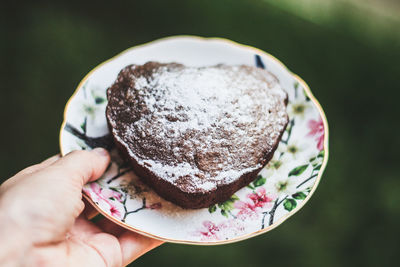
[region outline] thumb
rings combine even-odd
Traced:
[[[82,186],[90,181],[93,181],[99,178],[105,171],[107,167],[110,162],[110,157],[108,151],[102,148],[96,148],[90,151],[83,150],[77,151],[73,151],[69,153],[52,164],[53,167],[59,168],[64,172],[64,176],[68,176],[69,178],[81,183]]]
[[[30,239],[36,244],[43,244],[49,242],[59,241],[65,239],[65,234],[71,227],[74,223],[76,218],[82,211],[84,207],[82,200],[82,189],[83,185],[92,180],[99,178],[107,168],[110,161],[110,157],[107,151],[101,148],[97,148],[91,151],[75,151],[70,153],[50,164],[50,165],[32,173],[22,174],[18,174],[14,177],[10,179],[10,184],[2,190],[0,205],[6,212],[8,218],[16,224],[18,229],[29,229],[33,234]]]

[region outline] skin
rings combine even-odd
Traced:
[[[160,245],[163,242],[125,230],[104,218],[94,224],[86,218],[93,215],[94,209],[82,200],[82,186],[88,182],[98,179],[104,172],[110,160],[108,152],[100,147],[90,151],[74,151],[63,157],[55,156],[39,164],[26,168],[9,179],[0,186],[0,266],[125,266],[148,251]]]

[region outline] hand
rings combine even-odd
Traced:
[[[27,168],[5,182],[0,187],[0,265],[21,266],[124,266],[143,254],[162,243],[163,242],[125,230],[104,218],[95,224],[86,219],[84,210],[85,205],[82,199],[82,186],[88,182],[95,180],[101,176],[109,163],[110,158],[106,150],[98,148],[91,151],[76,151],[68,154],[62,158],[55,156],[39,164]],[[85,211],[90,213],[90,206]]]

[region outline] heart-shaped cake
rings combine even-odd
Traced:
[[[109,127],[118,148],[131,163],[136,174],[162,197],[184,208],[202,208],[227,200],[236,191],[249,184],[272,157],[288,122],[286,109],[287,95],[274,75],[264,69],[243,65],[220,65],[201,67],[190,67],[175,63],[164,64],[156,62],[149,62],[143,65],[130,65],[121,70],[115,82],[107,91],[108,104],[106,110],[106,115]]]

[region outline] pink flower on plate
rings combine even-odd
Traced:
[[[112,200],[113,199],[118,200],[116,201],[121,202],[121,200],[122,194],[116,191],[106,188],[102,188],[99,184],[95,183],[91,183],[90,188],[91,190],[84,188],[85,193],[89,194],[92,198],[93,201],[100,203],[105,203],[109,208],[109,212],[112,216],[117,218],[121,218],[121,213],[117,207]]]
[[[308,134],[308,136],[312,136],[316,137],[317,145],[318,150],[323,150],[324,134],[324,127],[322,119],[321,118],[317,121],[318,120],[311,120],[308,122],[308,126],[310,130],[310,131]]]
[[[89,184],[90,188],[91,189],[86,189],[88,188],[84,187],[83,191],[91,197],[94,202],[98,202],[102,200],[103,200],[103,198],[101,192],[102,190],[99,184],[95,183],[91,183]]]
[[[121,200],[122,194],[119,192],[115,191],[111,189],[105,188],[102,192],[102,194],[104,198],[108,199],[112,198],[118,201],[119,202],[123,201]]]
[[[208,220],[202,221],[202,228],[192,233],[196,236],[200,236],[200,240],[205,241],[217,240],[221,240],[241,234],[245,231],[245,225],[243,221],[235,219],[229,219],[231,220],[224,221],[218,224],[212,222]]]
[[[319,151],[323,150],[324,146],[323,144],[324,140],[324,134],[323,134],[317,139],[318,141],[317,146],[318,150],[321,150]]]
[[[272,201],[273,200],[266,195],[266,191],[264,187],[260,187],[253,193],[251,193],[246,196],[253,201],[255,207],[261,207],[261,208],[265,206],[265,204]]]
[[[308,135],[313,136],[319,135],[324,133],[324,127],[322,119],[319,119],[319,121],[314,120],[310,120],[308,123],[309,129],[310,127],[310,133],[309,131]]]
[[[226,228],[226,224],[224,223],[217,225],[214,223],[208,220],[204,220],[202,224],[203,228],[195,232],[196,235],[200,235],[201,236],[201,240],[220,240],[220,233],[222,229]]]
[[[262,208],[273,201],[273,198],[266,195],[266,191],[264,187],[260,187],[256,189],[256,191],[247,195],[247,201],[237,201],[234,203],[234,207],[240,210],[237,215],[237,217],[243,220],[247,218],[257,218]]]
[[[110,207],[109,211],[112,216],[116,218],[121,218],[121,213],[116,206],[110,203]]]
[[[97,183],[91,183],[90,186],[91,191],[95,194],[91,194],[93,201],[98,202],[103,201],[109,204],[110,200],[112,198],[118,201],[118,202],[122,202],[121,201],[122,194],[118,192],[107,188],[103,188]],[[85,189],[83,190],[87,193],[90,191]]]

